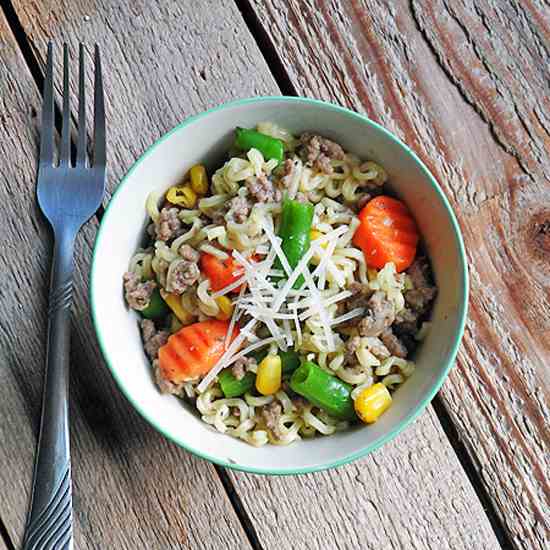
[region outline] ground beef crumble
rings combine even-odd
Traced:
[[[418,329],[411,330],[408,326],[404,331],[401,324],[394,323],[392,327],[392,332],[398,337],[400,342],[404,345],[407,350],[409,356],[415,350],[418,344],[414,337]]]
[[[437,288],[429,283],[430,269],[427,259],[424,257],[419,257],[413,263],[406,272],[411,279],[414,288],[405,292],[405,300],[410,307],[415,311],[421,314],[426,312],[437,293]]]
[[[228,212],[228,216],[233,219],[238,223],[243,223],[247,221],[250,212],[251,206],[246,198],[241,196],[237,196],[232,199],[230,204],[230,208]]]
[[[328,174],[333,174],[333,168],[330,162],[332,160],[342,160],[346,157],[344,151],[340,145],[322,136],[305,133],[300,136],[301,149],[301,153],[307,165],[311,167],[316,171]]]
[[[200,276],[200,271],[196,261],[191,261],[183,259],[178,260],[174,260],[170,265],[167,275],[166,286],[166,291],[179,295],[183,294],[187,289],[197,282]]]
[[[161,393],[166,394],[181,395],[183,390],[184,383],[176,384],[170,381],[165,379],[162,374],[159,364],[159,360],[157,359],[153,361],[153,365],[154,375],[155,381]]]
[[[162,208],[159,218],[155,225],[156,237],[162,241],[167,241],[175,237],[182,229],[182,223],[178,216],[178,208]]]
[[[187,244],[182,244],[179,248],[178,252],[181,257],[185,260],[196,263],[200,260],[200,253],[194,249],[194,248]]]
[[[380,334],[380,338],[387,349],[391,355],[402,358],[406,358],[408,354],[408,349],[398,337],[394,335],[391,328],[388,328]]]
[[[252,357],[240,357],[234,364],[232,368],[232,373],[234,377],[238,380],[242,380],[249,369],[257,364],[256,360]]]
[[[145,351],[151,360],[155,360],[158,356],[158,351],[167,341],[169,336],[168,332],[163,330],[157,331],[157,330],[153,321],[148,319],[143,319],[141,322],[142,337]]]
[[[272,181],[270,181],[263,173],[260,176],[247,178],[246,182],[246,186],[249,193],[254,200],[261,203],[272,202],[279,202],[282,198],[282,194],[280,190],[276,188]]]
[[[369,300],[367,306],[367,311],[365,317],[361,319],[358,325],[358,331],[361,336],[379,336],[382,331],[391,326],[395,318],[394,307],[392,303],[386,297],[384,292],[380,291],[376,291]]]
[[[148,319],[142,319],[141,324],[142,339],[145,351],[152,362],[154,378],[157,385],[161,393],[166,394],[173,394],[177,395],[181,394],[183,384],[175,384],[163,377],[158,358],[159,349],[167,342],[169,335],[167,331],[161,330],[157,330],[153,321]]]
[[[351,336],[347,341],[345,345],[344,364],[353,364],[357,362],[356,353],[359,348],[361,344],[361,338],[357,336]]]
[[[408,308],[403,308],[396,316],[394,324],[392,325],[392,329],[396,335],[406,343],[407,339],[412,339],[418,330],[418,325],[419,313],[415,312]],[[410,350],[409,346],[406,347]]]
[[[353,294],[344,301],[346,312],[356,308],[361,308],[368,307],[370,299],[374,292],[367,285],[356,282],[352,282],[347,290]]]
[[[125,298],[130,308],[139,311],[141,311],[147,308],[150,302],[151,296],[157,285],[154,281],[141,282],[140,276],[132,272],[128,272],[123,275]]]
[[[280,403],[276,401],[272,401],[272,402],[268,404],[263,406],[261,410],[261,416],[265,423],[267,429],[272,433],[275,438],[280,439],[282,435],[279,425],[279,421],[282,414],[282,407]]]

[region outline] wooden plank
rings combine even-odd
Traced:
[[[434,414],[430,412],[421,416],[412,427],[382,448],[366,458],[333,471],[288,478],[252,476],[231,472],[230,476],[256,531],[259,540],[264,548],[293,549],[327,548],[336,549],[360,548],[365,549],[442,549],[500,548],[485,514]]]
[[[233,6],[223,7],[215,0],[200,3],[159,1],[153,3],[142,0],[122,4],[113,0],[85,0],[77,6],[69,0],[50,2],[19,0],[12,2],[23,27],[31,41],[31,48],[43,69],[45,60],[45,44],[50,37],[59,47],[66,40],[75,56],[80,40],[89,46],[87,75],[91,83],[93,76],[92,44],[100,44],[105,73],[106,107],[109,125],[108,148],[110,169],[107,187],[110,191],[133,163],[155,140],[189,116],[233,99],[265,94],[275,91],[275,83],[251,37],[243,26],[239,13]],[[71,96],[75,107],[77,97],[76,66],[71,83]],[[60,77],[62,58],[59,54],[55,60],[55,69]],[[62,82],[61,77],[55,82],[60,92]]]
[[[550,246],[548,241],[550,156],[548,60],[550,29],[549,13],[537,2],[412,1],[412,11],[408,2],[358,1],[307,2],[273,0],[252,2],[257,18],[299,93],[342,103],[381,122],[415,149],[437,177],[458,214],[466,243],[471,279],[470,315],[458,363],[440,393],[511,541],[518,548],[548,547],[549,527],[549,372],[544,367],[550,355]]]
[[[83,233],[79,242],[73,321],[71,410],[76,548],[246,548],[250,546],[214,468],[171,444],[146,424],[121,397],[99,356],[89,317],[87,302],[87,280],[94,230],[91,224]],[[38,55],[44,55],[46,35],[59,44],[68,35],[73,47],[78,38],[102,43],[109,118],[109,153],[112,185],[145,146],[188,114],[236,94],[251,95],[262,89],[263,81],[270,82],[260,57],[246,54],[247,48],[254,52],[253,41],[232,31],[241,23],[235,12],[212,4],[209,10],[183,10],[176,6],[135,6],[137,12],[119,11],[117,2],[68,4],[61,1],[55,8],[25,5],[42,35],[35,30],[33,46]],[[46,296],[50,251],[49,232],[36,207],[34,193],[40,98],[2,14],[0,17],[0,158],[0,218],[2,222],[2,251],[0,269],[6,274],[1,291],[4,313],[0,320],[3,367],[0,371],[0,453],[3,521],[16,548],[20,546],[28,500],[39,408],[44,349]],[[227,78],[226,74],[240,75],[239,67],[250,67],[247,77]],[[189,76],[206,68],[206,80]],[[168,43],[167,50],[156,51],[157,43]],[[159,34],[147,37],[150,28],[155,28]],[[209,70],[218,54],[217,69]],[[132,94],[140,89],[139,98]]]
[[[210,29],[204,15],[182,11],[177,25],[173,22],[160,29],[158,11],[174,10],[173,3],[164,2],[151,7],[132,8],[131,15],[112,2],[87,2],[84,8],[70,7],[73,11],[70,19],[62,6],[49,16],[49,10],[34,3],[15,1],[15,6],[24,27],[31,38],[36,55],[43,61],[46,37],[53,35],[57,42],[67,38],[74,44],[76,37],[105,44],[107,90],[111,91],[109,99],[111,149],[117,175],[158,135],[189,114],[228,97],[258,93],[277,93],[278,89],[255,47],[248,42],[246,31],[232,19],[234,12],[225,7],[222,14],[216,2],[210,3],[207,11],[217,13],[215,35],[221,37],[220,44],[238,32],[239,45],[231,44],[231,56],[220,49],[204,53],[211,58],[204,62],[187,62],[194,76],[184,80],[179,72],[167,68],[177,51],[184,51],[187,46],[181,39],[182,19],[189,21],[186,31],[194,36],[199,28]],[[361,464],[384,472],[386,492],[393,496],[390,500],[380,490],[371,503],[380,516],[368,515],[359,531],[362,537],[381,529],[394,534],[396,508],[404,498],[402,486],[410,487],[412,504],[406,507],[409,524],[402,523],[402,540],[416,540],[415,531],[418,525],[433,529],[441,540],[458,538],[455,546],[466,545],[471,532],[477,533],[477,540],[490,549],[498,546],[481,506],[430,408],[429,414],[410,429],[402,443],[394,443],[394,457],[384,450]],[[261,543],[268,548],[278,545],[278,532],[268,533],[262,525],[262,511],[275,481],[257,477],[251,478],[256,485],[249,485],[248,476],[239,475],[232,478],[258,533],[262,533]],[[289,500],[276,509],[280,519],[290,522],[312,482],[304,477],[289,482],[297,492],[293,501]],[[320,517],[315,518],[316,502],[309,498],[306,517],[313,518],[293,527],[297,546],[307,544],[309,533],[316,530]],[[319,491],[327,490],[342,483],[340,470],[309,479],[320,480]],[[423,490],[425,470],[432,471],[435,463],[440,467],[439,485],[435,478],[428,493]],[[91,343],[94,339],[87,324],[82,326],[82,342],[90,356],[97,352]],[[328,526],[342,520],[342,514],[332,507],[323,517],[323,525]],[[373,488],[367,483],[360,486],[357,504],[364,503]],[[143,45],[144,37],[152,27],[160,40]],[[135,52],[130,64],[118,51]],[[227,57],[232,57],[229,68],[222,70],[220,64]],[[361,475],[360,466],[350,466],[346,471]],[[426,510],[433,508],[440,511],[428,520]],[[353,496],[354,488],[347,482],[342,488]],[[411,461],[409,441],[414,441],[416,450]],[[450,517],[440,512],[448,508],[450,497],[452,501]],[[99,387],[93,399],[105,399]],[[151,25],[149,14],[155,14],[157,25]],[[152,84],[148,87],[141,84],[146,76]],[[454,529],[457,523],[465,527],[457,534]],[[128,81],[138,81],[138,85],[127,88]],[[128,113],[127,104],[132,104],[136,112]],[[181,98],[190,96],[191,108]],[[205,69],[206,83],[199,74]],[[46,22],[56,21],[51,30]],[[90,15],[90,21],[84,21],[84,15]],[[105,27],[96,18],[109,23]],[[128,135],[138,143],[129,143]],[[398,513],[406,509],[401,505]],[[194,47],[191,56],[197,55]],[[447,492],[450,483],[453,490]]]

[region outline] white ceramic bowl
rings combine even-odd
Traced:
[[[188,119],[156,142],[134,165],[118,187],[103,218],[95,246],[91,278],[91,306],[96,332],[105,360],[122,391],[137,410],[160,432],[192,453],[223,466],[257,473],[274,474],[291,474],[315,471],[340,465],[365,455],[394,437],[419,415],[437,392],[454,361],[463,330],[467,306],[467,271],[462,240],[456,220],[449,205],[433,177],[413,152],[386,130],[364,117],[343,108],[314,100],[286,97],[262,97],[229,103]],[[188,169],[195,163],[205,163],[212,169],[222,161],[233,139],[233,131],[236,126],[251,127],[262,121],[272,121],[298,134],[306,130],[326,135],[357,155],[380,163],[389,174],[389,186],[406,202],[416,218],[428,250],[439,291],[433,312],[433,327],[416,354],[417,370],[395,394],[392,406],[375,425],[357,427],[335,435],[296,442],[286,447],[268,445],[258,449],[212,430],[188,407],[175,397],[161,395],[153,382],[150,365],[142,349],[137,316],[126,307],[122,289],[122,275],[127,270],[129,259],[141,242],[146,222],[145,199],[152,190],[163,191],[180,181]]]

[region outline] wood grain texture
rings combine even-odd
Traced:
[[[265,94],[274,89],[275,83],[251,37],[242,26],[240,15],[234,6],[223,7],[215,0],[202,1],[199,6],[191,0],[179,2],[157,1],[118,2],[114,0],[88,0],[75,3],[71,0],[55,0],[39,1],[17,0],[12,2],[38,61],[44,67],[46,42],[51,38],[58,46],[67,41],[74,56],[80,41],[88,45],[88,59],[87,76],[91,84],[93,77],[92,44],[100,44],[104,70],[108,124],[109,191],[142,153],[159,137],[191,115],[233,99]],[[76,65],[70,89],[74,107],[77,98]],[[55,58],[55,69],[58,75],[57,88],[61,90],[61,54]]]
[[[513,543],[518,548],[541,548],[549,545],[549,450],[550,274],[550,136],[548,123],[550,15],[541,2],[495,1],[426,2],[352,1],[287,2],[273,0],[251,3],[298,93],[335,101],[370,116],[398,135],[420,155],[439,181],[459,218],[466,244],[471,280],[471,296],[468,325],[457,365],[440,393]]]
[[[77,40],[101,43],[104,60],[109,127],[110,188],[147,145],[188,115],[233,97],[277,92],[277,86],[233,7],[221,8],[218,2],[200,3],[149,2],[125,3],[102,1],[40,3],[20,0],[13,2],[37,58],[43,63],[46,39],[52,37],[58,44],[67,38],[74,53]],[[75,458],[79,465],[75,473],[78,532],[83,548],[94,547],[100,532],[102,547],[138,548],[156,544],[160,547],[235,547],[245,543],[211,468],[163,441],[134,414],[121,398],[103,368],[89,320],[85,296],[92,229],[83,236],[79,266],[80,282],[75,313],[73,398],[73,426]],[[488,548],[499,547],[479,502],[431,409],[397,440],[361,463],[320,475],[281,480],[235,475],[236,489],[266,549],[279,546],[280,532],[267,532],[263,515],[274,495],[293,492],[295,497],[280,501],[275,512],[280,521],[293,528],[297,547],[308,545],[311,531],[355,533],[366,546],[371,533],[385,532],[377,539],[397,548],[401,540],[418,547],[429,542],[432,530],[441,547],[466,548],[473,540]],[[37,421],[40,379],[28,376],[41,370],[32,352],[11,349],[14,359],[7,388],[20,370],[20,403],[6,410],[24,411],[31,424]],[[31,426],[25,441],[5,458],[10,465],[18,454],[27,457],[15,472],[20,493],[13,496],[14,482],[9,481],[11,508],[5,520],[15,541],[24,514],[26,493],[21,491],[30,478],[28,446],[33,434]],[[328,506],[320,513],[318,502],[311,496],[312,487],[321,493],[338,487],[340,498],[351,506],[366,507],[359,527],[355,526],[352,511]],[[33,288],[44,288],[49,252],[41,249],[39,266],[31,256],[24,272],[34,276]],[[190,512],[191,498],[220,539],[208,542],[196,539],[208,529]],[[45,292],[32,300],[36,319],[43,319]],[[25,225],[10,234],[10,242],[29,242]],[[30,166],[34,153],[28,146],[23,171],[32,183]],[[31,300],[31,285],[22,281],[21,303]],[[292,523],[299,503],[307,521]],[[14,412],[7,436],[20,430]],[[16,328],[2,327],[12,340]],[[31,196],[22,211],[34,208]],[[38,331],[38,350],[44,335]],[[234,540],[228,538],[227,529],[235,533]],[[13,320],[21,315],[14,306]],[[45,230],[41,225],[31,236]],[[346,520],[345,527],[332,527]]]
[[[304,550],[312,548],[349,549],[405,549],[409,550],[438,549],[469,550],[473,548],[500,549],[486,516],[440,426],[432,412],[421,416],[412,427],[368,457],[333,471],[288,478],[243,475],[232,472],[230,476],[255,529],[262,547],[284,550]]]
[[[76,548],[249,548],[248,541],[213,467],[171,444],[147,425],[121,396],[101,360],[89,318],[87,302],[87,277],[95,227],[89,224],[79,239],[73,320],[71,411]],[[33,37],[35,50],[43,62],[46,36],[61,44],[64,36],[70,36],[73,48],[78,37],[102,43],[109,114],[110,183],[120,176],[143,148],[190,113],[203,108],[208,101],[217,102],[230,97],[232,92],[252,96],[261,85],[253,76],[269,79],[259,70],[251,70],[246,82],[239,79],[226,80],[220,60],[218,77],[190,78],[189,67],[196,65],[198,71],[212,64],[211,56],[230,59],[226,71],[238,73],[236,66],[254,66],[254,57],[245,53],[246,38],[234,35],[235,12],[214,6],[200,15],[179,11],[164,13],[143,2],[136,13],[119,13],[116,2],[93,5],[89,2],[76,14],[74,3],[45,2],[33,7],[25,2],[25,12],[39,28]],[[26,514],[39,410],[44,351],[47,284],[50,259],[49,230],[37,210],[34,194],[40,98],[4,20],[0,18],[0,217],[2,221],[0,268],[6,274],[0,291],[5,314],[0,318],[0,333],[3,344],[0,374],[0,462],[1,516],[15,546],[19,548]],[[200,47],[187,55],[182,28],[186,28]],[[172,37],[167,42],[177,51],[159,52],[155,50],[165,37]],[[161,34],[149,35],[149,24]],[[255,44],[248,38],[251,52]]]

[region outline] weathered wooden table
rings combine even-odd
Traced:
[[[101,213],[86,226],[79,239],[73,323],[71,410],[75,498],[76,549],[252,548],[257,549],[317,548],[389,548],[440,549],[549,548],[550,182],[550,10],[547,0],[54,0],[2,0],[0,14],[0,222],[1,226],[0,501],[0,549],[12,549],[20,546],[28,501],[39,412],[45,345],[45,317],[51,237],[34,199],[41,90],[47,41],[68,42],[75,53],[77,42],[100,43],[104,58],[109,130],[109,192],[139,154],[159,136],[190,115],[233,98],[272,94],[302,95],[330,100],[369,115],[408,142],[435,174],[459,217],[466,243],[471,277],[469,320],[457,363],[436,399],[419,420],[395,440],[363,460],[334,471],[292,478],[269,478],[230,472],[201,461],[160,437],[130,407],[118,391],[102,361],[92,329],[87,300],[90,251]]]

